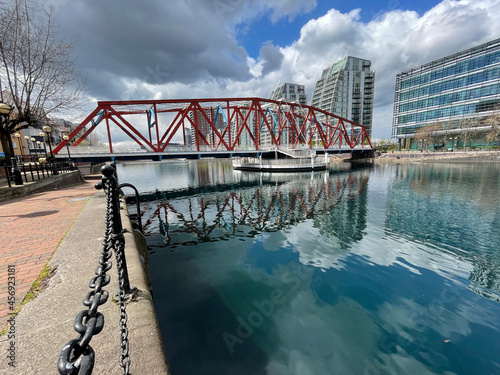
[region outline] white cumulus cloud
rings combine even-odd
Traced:
[[[95,1],[78,1],[63,3],[59,8],[62,31],[67,36],[80,35],[76,53],[77,68],[87,77],[89,96],[103,100],[170,98],[267,96],[279,80],[305,84],[310,99],[316,81],[324,68],[347,54],[372,60],[372,69],[376,70],[373,138],[390,137],[396,73],[497,38],[500,30],[500,0],[444,0],[425,13],[393,9],[379,12],[371,21],[363,21],[360,16],[364,10],[355,8],[345,13],[332,9],[302,25],[298,39],[287,45],[278,45],[269,34],[269,41],[262,44],[258,58],[252,58],[238,39],[238,34],[251,27],[256,20],[266,19],[272,23],[282,20],[289,21],[300,15],[310,13],[316,6],[316,0],[263,1],[224,0],[206,1],[195,0],[160,2],[151,2],[148,6],[129,0],[125,0],[118,6]]]

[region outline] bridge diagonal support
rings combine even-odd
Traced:
[[[158,151],[155,146],[144,137],[141,133],[137,131],[135,127],[130,124],[129,122],[124,119],[122,115],[118,113],[111,107],[109,107],[110,113],[117,117],[135,136],[131,136],[133,140],[140,145],[142,144],[137,140],[139,139],[141,140],[147,145],[154,151]],[[115,122],[116,124],[116,119]]]
[[[112,142],[110,129],[109,122],[109,118],[106,113],[107,112],[105,109],[105,116],[107,132],[109,145],[110,152],[111,154],[113,153]]]
[[[306,145],[310,148],[336,149],[340,152],[349,151],[359,148],[372,148],[369,136],[364,126],[320,109],[305,105],[259,98],[211,98],[206,99],[135,100],[131,101],[111,101],[99,102],[97,107],[69,136],[73,139],[78,138],[72,146],[77,146],[92,132],[102,119],[106,119],[107,137],[111,154],[117,151],[111,135],[114,125],[118,126],[128,137],[140,146],[145,146],[149,152],[162,154],[169,151],[168,145],[176,145],[175,152],[186,151],[189,143],[189,129],[194,136],[190,142],[195,152],[215,151],[237,151],[241,149],[255,152],[264,151],[270,148],[296,147],[300,144]],[[159,114],[165,114],[167,119],[164,124],[166,130],[161,136],[159,126]],[[147,120],[147,127],[139,127],[136,121],[129,120],[132,115],[142,116],[141,121]],[[55,155],[67,144],[63,141],[53,149]],[[179,139],[182,139],[183,149],[179,149]],[[84,129],[91,123],[90,129]]]
[[[74,139],[85,127],[99,112],[99,111],[103,109],[99,106],[87,116],[69,135],[69,139]],[[82,142],[94,129],[96,125],[91,125],[93,126],[74,142],[73,146],[76,146]],[[66,142],[67,141],[63,141],[53,149],[53,155],[57,155],[60,150],[65,146]]]

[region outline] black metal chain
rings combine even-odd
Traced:
[[[118,194],[119,188],[115,165],[116,164],[112,163],[106,173],[113,173],[109,177],[113,191],[115,195],[113,205],[110,209],[111,213],[111,225],[113,229],[112,240],[115,253],[117,268],[119,290],[118,297],[118,301],[120,309],[120,318],[119,322],[120,328],[120,345],[121,349],[120,364],[123,370],[123,375],[129,375],[130,364],[128,330],[127,323],[128,317],[126,311],[126,294],[131,292],[125,257],[125,240],[121,220],[119,199]]]
[[[119,238],[115,238],[115,254],[118,274],[119,292],[118,297],[120,309],[120,322],[119,320],[121,334],[120,339],[121,352],[120,365],[122,367],[124,375],[128,375],[130,366],[129,346],[128,335],[128,329],[127,325],[128,317],[126,311],[125,291],[124,284],[124,279],[123,275],[124,271],[123,263],[124,247],[124,241]]]
[[[95,271],[96,276],[91,279],[89,283],[91,290],[84,299],[82,304],[89,309],[80,311],[77,315],[74,322],[74,328],[76,332],[80,334],[79,338],[70,341],[63,347],[57,365],[60,375],[91,374],[93,369],[95,357],[94,351],[89,344],[94,335],[98,334],[102,331],[104,324],[104,316],[96,310],[108,300],[109,293],[102,289],[110,283],[110,276],[105,273],[111,269],[112,265],[109,260],[112,255],[112,250],[113,244],[111,240],[112,232],[112,226],[110,218],[113,197],[110,193],[111,182],[105,181],[105,188],[107,200],[106,203],[106,225],[102,242],[101,255],[99,259],[99,264]]]
[[[110,276],[106,274],[112,267],[110,260],[114,248],[116,258],[119,290],[118,299],[120,310],[120,344],[121,350],[120,365],[123,370],[123,375],[130,375],[130,363],[126,305],[126,295],[130,290],[124,250],[125,244],[119,209],[116,172],[113,166],[108,165],[100,169],[103,175],[102,182],[95,185],[97,189],[104,188],[106,195],[106,218],[105,229],[99,264],[95,272],[96,276],[90,280],[89,286],[92,290],[86,296],[82,303],[89,308],[78,313],[75,319],[74,328],[80,335],[78,339],[71,340],[63,347],[58,362],[58,370],[61,375],[88,375],[92,373],[95,360],[95,352],[89,344],[94,335],[102,331],[104,324],[104,316],[96,310],[108,300],[109,293],[102,288],[110,283]]]

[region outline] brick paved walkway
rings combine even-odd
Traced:
[[[7,302],[8,293],[7,282],[8,274],[7,269],[9,265],[15,265],[16,275],[16,307],[20,304],[32,285],[66,233],[87,203],[87,198],[95,194],[94,181],[67,188],[35,194],[0,202],[0,331],[4,328],[10,312]]]

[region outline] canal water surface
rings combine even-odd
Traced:
[[[227,161],[182,161],[144,164],[120,164],[118,172],[121,181],[135,184],[148,201],[140,203],[147,239],[155,305],[168,359],[173,375],[222,374],[288,374],[307,375],[336,374],[500,374],[500,167],[494,164],[474,165],[466,164],[376,165],[369,168],[293,174],[268,174],[234,171]]]

